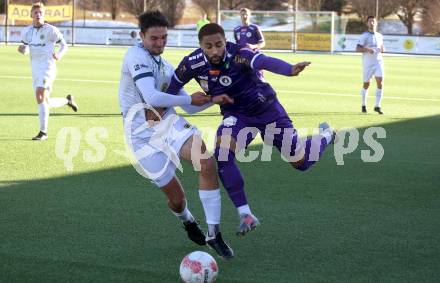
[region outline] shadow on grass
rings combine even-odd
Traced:
[[[220,282],[292,282],[391,281],[406,282],[435,281],[438,277],[440,226],[439,210],[440,152],[438,148],[439,133],[432,129],[440,129],[440,115],[384,125],[388,138],[379,140],[385,151],[384,159],[378,163],[363,163],[360,151],[369,149],[362,141],[355,152],[345,155],[345,166],[336,166],[331,147],[319,163],[305,173],[292,170],[290,166],[280,159],[278,152],[274,149],[272,162],[257,161],[239,164],[246,181],[246,189],[251,207],[262,223],[261,227],[242,239],[237,239],[233,235],[237,220],[236,211],[223,191],[223,232],[236,253],[236,258],[230,262],[220,262]],[[0,239],[0,272],[6,281],[61,281],[128,282],[177,282],[180,260],[187,253],[201,248],[190,243],[177,221],[167,209],[164,196],[150,183],[138,175],[132,167],[128,166],[41,180],[18,180],[13,183],[2,182],[0,189]],[[203,223],[203,213],[198,199],[196,177],[186,165],[181,179],[187,191],[190,208]],[[261,151],[261,146],[250,146],[249,150]],[[417,161],[431,161],[426,164]]]

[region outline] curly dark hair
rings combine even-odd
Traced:
[[[219,33],[220,34],[225,38],[225,33],[223,28],[219,25],[215,23],[210,23],[205,25],[199,30],[198,37],[199,41],[202,41],[203,37],[206,36],[215,34]]]
[[[146,32],[149,28],[154,27],[169,27],[169,23],[167,19],[161,12],[157,10],[152,10],[154,11],[147,11],[139,15],[138,18],[139,27],[142,33]]]

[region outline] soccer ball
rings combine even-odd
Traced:
[[[209,254],[205,252],[199,251],[195,251],[185,256],[182,261],[180,265],[180,276],[183,282],[188,283],[209,283],[214,282],[218,274],[218,266],[214,258]]]

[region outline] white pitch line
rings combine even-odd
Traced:
[[[277,92],[282,93],[302,94],[306,94],[324,96],[348,97],[359,98],[359,95],[350,94],[334,93],[307,91],[283,90],[277,89]],[[62,81],[78,82],[95,83],[101,83],[118,84],[120,81],[100,80],[74,79],[58,78],[55,80]],[[430,98],[425,98],[403,97],[393,97],[385,96],[381,99],[400,100],[421,101],[425,101],[440,102],[440,99]],[[0,75],[0,78],[13,79],[33,79],[29,76],[5,76]],[[185,88],[198,89],[198,87],[188,86]]]
[[[96,80],[78,79],[71,79],[61,78],[57,78],[56,81],[63,81],[80,82],[99,83],[103,83],[118,84],[119,82],[120,81],[101,80]],[[32,79],[32,77],[28,76],[6,76],[2,75],[0,78],[13,79]]]

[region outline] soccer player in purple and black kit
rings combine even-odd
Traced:
[[[250,23],[251,11],[245,7],[240,10],[240,15],[242,24],[234,29],[234,36],[236,43],[240,45],[244,45],[252,49],[262,49],[265,45],[265,41],[262,33],[260,29],[257,25]]]
[[[220,178],[232,201],[238,210],[240,221],[237,234],[243,235],[256,227],[259,223],[258,219],[253,215],[247,201],[244,189],[244,180],[235,161],[235,154],[247,147],[259,131],[266,145],[274,145],[291,164],[294,168],[303,171],[311,167],[319,158],[327,146],[333,142],[335,134],[326,122],[320,125],[320,134],[309,138],[304,141],[300,140],[290,118],[278,100],[274,89],[267,83],[262,81],[257,72],[262,69],[275,73],[287,76],[296,76],[308,66],[311,62],[303,62],[292,65],[281,60],[267,56],[252,49],[226,41],[223,28],[217,24],[211,23],[206,25],[200,30],[198,35],[201,48],[197,49],[188,56],[184,58],[175,72],[167,92],[175,94],[190,80],[195,79],[201,87],[211,98],[213,102],[220,104],[223,120],[217,131],[217,139],[215,153]],[[223,94],[227,94],[231,100],[225,101]]]

